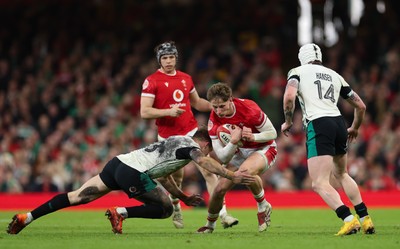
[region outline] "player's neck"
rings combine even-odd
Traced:
[[[172,76],[176,75],[176,69],[170,70],[167,71],[162,68],[160,68],[159,71],[167,75]]]

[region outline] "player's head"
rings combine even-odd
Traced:
[[[232,98],[232,89],[225,83],[220,82],[213,85],[208,89],[207,94],[207,98],[210,102],[211,101],[215,99],[220,99],[223,101],[227,101]]]
[[[317,61],[322,63],[322,55],[321,50],[319,46],[313,43],[309,43],[302,46],[299,50],[298,57],[301,64],[302,65],[308,64],[312,62]]]
[[[161,60],[162,56],[167,55],[174,55],[177,61],[178,57],[178,51],[175,45],[175,42],[173,41],[169,41],[158,45],[156,47],[154,50],[156,54],[157,61],[161,66]]]
[[[207,98],[210,102],[212,106],[213,110],[219,117],[223,117],[227,116],[232,115],[234,110],[233,109],[232,100],[233,102],[232,94],[232,90],[227,84],[223,83],[220,82],[213,85],[208,89],[207,94]]]
[[[207,128],[203,127],[200,127],[193,136],[193,139],[199,144],[202,149],[202,150],[205,155],[212,151],[213,150],[212,146],[212,142],[208,132]]]

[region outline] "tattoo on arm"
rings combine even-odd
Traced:
[[[293,94],[295,94],[293,89],[293,88],[298,89],[299,83],[298,79],[294,78],[292,78],[288,80],[286,87],[286,91],[284,97],[284,110],[285,122],[290,123],[292,123],[293,119],[294,105],[294,101],[292,98]],[[290,87],[294,87],[290,89],[287,88]],[[290,92],[290,94],[287,94],[287,92]]]
[[[297,88],[298,88],[298,85],[299,83],[297,79],[291,78],[293,79],[291,79],[287,82],[286,89],[289,85],[290,86]]]
[[[358,94],[354,92],[352,95],[350,95],[349,99],[352,101],[356,102],[360,101],[360,97],[357,95]]]
[[[285,121],[288,123],[292,123],[293,116],[293,112],[291,107],[290,104],[286,106],[284,111]]]

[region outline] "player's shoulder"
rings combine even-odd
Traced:
[[[302,67],[304,66],[296,66],[298,67],[291,68],[288,72],[288,78],[291,76],[300,74],[300,73],[303,69]]]
[[[192,77],[187,73],[179,70],[176,70],[177,75],[188,77]]]
[[[181,78],[192,81],[192,78],[190,74],[189,76],[189,74],[179,70],[176,70],[176,77],[177,75],[180,79]]]
[[[146,77],[146,80],[150,80],[149,81],[153,80],[162,76],[163,74],[163,73],[159,71],[161,70],[156,70],[156,71]]]

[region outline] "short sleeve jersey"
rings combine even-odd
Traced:
[[[307,64],[295,68],[289,71],[288,76],[288,80],[295,77],[299,82],[297,95],[300,103],[303,114],[303,121],[305,125],[309,121],[322,117],[327,116],[331,117],[340,116],[341,114],[337,106],[338,101],[342,87],[349,87],[349,84],[344,79],[344,78],[334,71],[321,65],[311,64]]]
[[[185,135],[197,127],[197,122],[192,111],[190,101],[190,94],[196,91],[191,76],[187,74],[177,70],[175,75],[168,75],[158,70],[156,72],[146,78],[142,86],[142,91],[141,96],[144,96],[154,98],[154,102],[153,107],[159,109],[168,109],[177,104],[181,108],[187,110],[178,117],[174,117],[166,116],[168,117],[157,118],[156,123],[159,135],[164,138],[175,135]]]
[[[216,131],[219,126],[225,124],[231,124],[236,125],[242,128],[245,126],[252,129],[252,133],[259,133],[258,129],[264,125],[267,120],[267,116],[255,102],[249,99],[245,99],[233,98],[234,112],[230,117],[225,117],[221,118],[213,111],[211,112],[210,117],[208,123],[208,129],[211,139],[217,139],[217,135]],[[273,141],[263,143],[251,142],[243,141],[243,145],[242,148],[257,148],[265,146],[273,143]]]
[[[190,152],[192,149],[196,148],[200,149],[198,144],[189,136],[171,136],[165,140],[151,144],[141,149],[133,151],[129,153],[118,155],[117,158],[125,164],[141,172],[147,173],[152,179],[168,175],[183,167],[191,161]]]

